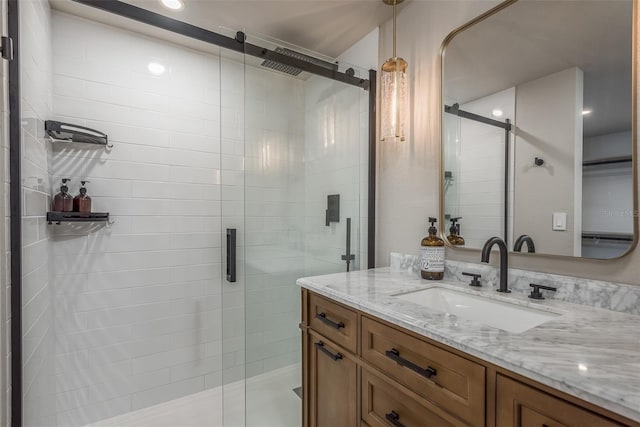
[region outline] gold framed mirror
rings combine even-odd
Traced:
[[[638,0],[547,1],[529,0],[508,0],[449,34],[441,46],[441,171],[440,208],[441,230],[446,243],[459,250],[480,249],[486,240],[494,236],[502,237],[511,251],[566,257],[614,259],[629,253],[638,242],[637,139],[637,36]]]

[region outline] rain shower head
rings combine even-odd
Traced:
[[[273,51],[277,53],[288,56],[320,66],[332,70],[337,70],[339,65],[325,61],[282,47],[278,47]],[[261,66],[285,73],[290,75],[297,76],[303,71],[299,68],[272,60],[267,59],[262,62]]]

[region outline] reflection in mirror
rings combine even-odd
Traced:
[[[555,1],[520,0],[455,34],[443,52],[442,120],[444,221],[460,218],[455,229],[464,239],[464,247],[478,249],[492,236],[504,237],[511,249],[546,254],[606,259],[622,256],[633,243],[636,217],[632,154],[635,146],[632,115],[633,76],[632,71],[632,50],[634,7],[633,0]]]

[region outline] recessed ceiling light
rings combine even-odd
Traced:
[[[584,109],[582,112],[582,115],[587,115],[592,113],[592,110],[588,109]]]
[[[582,371],[587,371],[588,369],[587,365],[580,363],[578,365],[579,370]]]
[[[163,64],[156,62],[150,62],[147,67],[149,72],[154,75],[158,76],[164,74],[166,70],[166,68]]]
[[[171,10],[182,10],[184,7],[184,3],[180,0],[161,0],[161,4],[165,7]]]
[[[503,111],[500,109],[493,109],[492,111],[492,115],[495,117],[501,117],[503,115]]]

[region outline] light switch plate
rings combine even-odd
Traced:
[[[557,231],[566,231],[567,227],[567,213],[565,212],[554,212],[553,215],[553,219],[552,230]]]

